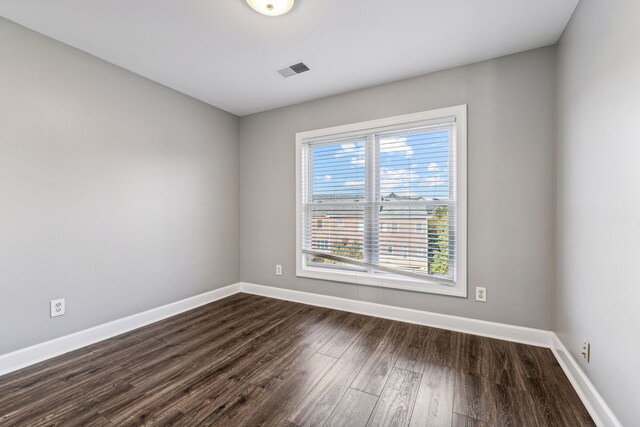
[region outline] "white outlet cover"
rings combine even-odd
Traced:
[[[56,317],[60,316],[65,315],[66,311],[65,303],[65,299],[57,299],[55,300],[51,300],[50,303],[50,316],[52,317]]]
[[[485,287],[476,287],[476,301],[482,302],[486,302],[487,300],[487,292]]]
[[[282,275],[282,266],[280,265],[276,265],[276,275]]]

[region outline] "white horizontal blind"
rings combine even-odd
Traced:
[[[325,268],[354,270],[368,273],[409,275],[413,277],[436,277],[440,281],[455,283],[456,241],[456,206],[455,121],[451,119],[433,125],[387,130],[373,130],[365,134],[342,139],[324,139],[304,142],[302,170],[303,184],[302,222],[303,226],[303,249],[313,253],[306,255],[308,265]],[[334,258],[352,260],[357,262],[338,261]],[[322,254],[334,256],[324,258]]]
[[[365,154],[366,138],[356,138],[333,142],[319,142],[305,145],[304,157],[308,167],[303,169],[306,174],[303,179],[308,185],[303,208],[304,217],[303,247],[334,254],[356,260],[363,260],[365,240],[364,233],[366,186]],[[346,266],[342,263],[313,256],[309,256],[308,263],[317,265]]]
[[[379,229],[380,265],[423,274],[455,280],[455,161],[455,146],[452,142],[453,125],[389,133],[376,136],[377,149],[380,153],[379,169],[380,179],[380,206],[378,210]]]

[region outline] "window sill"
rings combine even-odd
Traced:
[[[308,267],[297,271],[297,277],[317,279],[347,283],[352,284],[403,290],[416,292],[460,297],[467,298],[467,291],[466,284],[459,283],[454,286],[440,284],[435,281],[421,281],[408,279],[394,278],[371,274],[347,272],[328,271],[322,268]]]

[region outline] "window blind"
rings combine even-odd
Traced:
[[[456,166],[455,119],[451,118],[427,125],[372,131],[340,138],[315,139],[303,142],[302,159],[302,226],[302,246],[308,265],[323,268],[350,270],[386,275],[397,275],[423,279],[434,278],[445,284],[455,283],[456,243]]]

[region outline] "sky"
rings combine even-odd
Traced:
[[[428,200],[435,199],[443,200],[448,198],[449,190],[449,129],[440,129],[416,134],[391,134],[379,137],[380,155],[380,192],[383,197],[393,193],[403,196],[419,196]],[[316,146],[312,148],[313,188],[314,196],[341,195],[353,195],[364,198],[365,192],[365,139],[355,139],[325,146]]]

